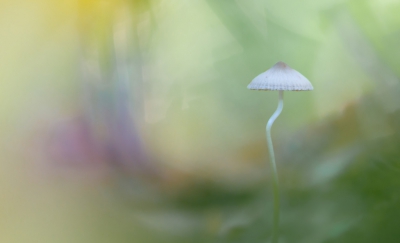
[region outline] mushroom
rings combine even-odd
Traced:
[[[283,62],[278,62],[273,67],[254,78],[247,88],[251,90],[260,90],[279,91],[279,102],[276,110],[269,120],[266,126],[266,134],[268,147],[270,158],[270,165],[272,169],[273,184],[274,206],[273,221],[272,242],[274,243],[278,242],[279,220],[279,194],[278,177],[271,135],[271,126],[280,114],[283,108],[283,91],[306,91],[313,90],[313,87],[309,80]]]

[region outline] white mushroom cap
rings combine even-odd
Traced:
[[[312,85],[307,78],[297,71],[291,68],[283,62],[279,62],[265,72],[262,73],[252,80],[252,81],[247,87],[248,89],[255,90],[274,90],[297,91],[301,91],[314,90]]]

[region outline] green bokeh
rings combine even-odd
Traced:
[[[0,187],[2,191],[0,214],[0,242],[236,242],[268,242],[271,233],[272,199],[264,125],[277,106],[278,93],[249,91],[245,88],[253,78],[279,61],[285,62],[308,78],[315,88],[313,92],[286,92],[283,112],[272,128],[281,187],[281,242],[311,243],[350,242],[398,242],[400,166],[400,88],[399,77],[400,3],[388,0],[260,1],[231,0],[157,1],[34,0],[20,1],[2,0],[0,4]],[[53,144],[65,137],[72,136],[73,143],[56,148],[68,152],[53,158]],[[121,159],[132,151],[137,156],[144,154],[144,165]],[[80,126],[82,120],[92,133],[89,140]],[[131,133],[112,133],[126,125]],[[135,141],[135,147],[128,146],[124,136]],[[110,147],[117,153],[107,157]],[[105,140],[107,146],[97,149]]]

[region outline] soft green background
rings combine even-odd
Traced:
[[[311,243],[350,242],[398,242],[400,219],[400,67],[400,2],[393,0],[324,0],[320,1],[202,0],[181,1],[175,0],[57,0],[0,0],[0,242],[77,242],[253,242],[268,242],[271,222],[271,195],[264,126],[277,104],[277,93],[249,91],[245,88],[253,78],[279,61],[284,61],[307,77],[315,87],[313,92],[285,92],[285,109],[272,128],[282,192],[281,242]],[[151,169],[115,167],[120,161],[103,157],[106,149],[93,156],[85,150],[69,157],[52,157],[51,143],[71,133],[70,124],[79,119],[87,120],[95,141],[108,141],[114,122],[113,117],[128,111],[128,121]],[[119,134],[107,145],[121,147]],[[53,133],[66,128],[65,135]]]

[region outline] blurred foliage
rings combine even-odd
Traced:
[[[214,243],[269,242],[272,205],[264,126],[277,103],[277,94],[270,92],[255,92],[244,89],[250,80],[281,59],[310,79],[316,89],[312,92],[285,92],[285,109],[273,129],[282,194],[281,242],[311,243],[350,242],[398,242],[400,167],[400,77],[398,45],[400,38],[400,3],[389,0],[258,1],[224,0],[165,1],[161,0],[94,0],[58,1],[40,0],[18,1],[2,0],[0,4],[0,75],[1,187],[4,191],[0,209],[0,242],[210,242]]]

